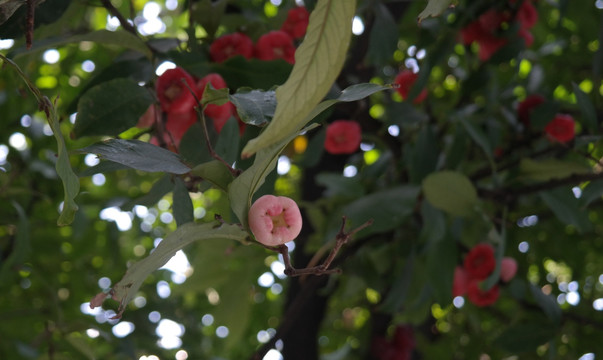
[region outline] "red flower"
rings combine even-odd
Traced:
[[[234,110],[234,107],[230,101],[222,105],[208,104],[203,111],[205,116],[212,119],[217,132],[220,133],[223,127],[233,114]],[[210,73],[198,81],[197,86],[197,96],[201,99],[207,83],[209,83],[216,89],[222,89],[228,87],[225,81],[218,73]]]
[[[470,279],[482,280],[488,277],[494,269],[496,265],[496,261],[494,255],[494,248],[488,244],[482,243],[473,247],[464,259],[464,268]]]
[[[533,94],[526,97],[526,99],[519,103],[517,111],[519,120],[525,125],[528,126],[530,123],[530,117],[533,110],[538,106],[545,102],[546,99],[542,96],[537,94]]]
[[[247,35],[240,33],[234,33],[219,37],[210,45],[210,55],[213,61],[220,62],[220,63],[232,57],[239,55],[249,59],[253,56],[253,42]]]
[[[481,61],[487,61],[495,53],[502,47],[507,44],[508,40],[505,38],[501,38],[490,35],[484,40],[479,43],[479,52],[478,54]]]
[[[195,100],[193,94],[191,93],[191,89],[195,89],[195,82],[192,76],[187,73],[184,69],[179,67],[167,70],[157,79],[156,86],[156,92],[163,111],[170,113],[185,113],[195,106]]]
[[[462,296],[466,294],[468,285],[469,278],[464,268],[460,266],[457,266],[454,271],[452,294],[453,297]]]
[[[295,62],[294,56],[295,52],[295,47],[293,43],[293,39],[286,32],[278,30],[280,31],[271,31],[261,36],[258,40],[255,49],[255,54],[258,59],[263,60],[268,60],[283,59],[292,64]]]
[[[500,294],[498,285],[494,285],[493,287],[486,291],[480,289],[478,280],[474,280],[469,283],[467,291],[467,296],[470,301],[474,304],[481,307],[487,306],[492,304],[496,302]]]
[[[415,341],[414,332],[412,327],[408,325],[400,325],[396,327],[396,329],[393,338],[393,343],[398,349],[405,350],[409,351],[415,348],[416,344]]]
[[[545,126],[544,130],[551,141],[557,141],[563,143],[569,142],[574,138],[575,134],[575,123],[573,117],[569,115],[563,114],[557,114],[553,120]]]
[[[407,69],[400,72],[396,77],[393,83],[400,86],[395,90],[401,95],[403,99],[407,99],[409,93],[417,79],[418,75],[414,73],[411,70]],[[418,104],[424,101],[427,96],[427,90],[423,89],[413,100],[413,104]]]
[[[504,257],[501,261],[501,266],[500,277],[503,282],[509,282],[515,275],[517,271],[518,265],[515,259],[514,259],[510,257]]]
[[[296,39],[302,38],[305,34],[309,21],[309,13],[305,7],[295,7],[297,8],[289,9],[287,17],[280,29],[288,34],[293,38]]]
[[[327,127],[326,136],[324,145],[326,151],[332,154],[350,154],[356,151],[359,147],[361,140],[361,127],[357,122],[349,120],[336,120]]]

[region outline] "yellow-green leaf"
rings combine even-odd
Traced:
[[[464,175],[460,173],[452,171],[440,171],[427,176],[423,181],[422,185],[425,196],[429,202],[435,207],[456,216],[467,216],[474,212],[475,208],[479,201],[476,189],[468,178]]]
[[[306,117],[310,112],[325,96],[339,74],[343,66],[351,36],[352,21],[355,11],[355,0],[320,0],[311,15],[305,39],[295,53],[295,64],[287,81],[276,90],[277,106],[273,120],[258,137],[248,142],[242,153],[242,157],[250,157],[259,150],[277,143],[302,129],[307,121]]]

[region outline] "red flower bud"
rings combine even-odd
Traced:
[[[220,62],[220,63],[232,57],[239,55],[249,59],[253,56],[253,41],[246,35],[242,33],[234,33],[232,34],[224,35],[214,41],[210,47],[210,55],[213,61]]]
[[[332,154],[350,154],[356,151],[359,147],[362,138],[360,125],[357,122],[349,120],[336,120],[327,127],[324,146],[326,151]]]
[[[488,244],[482,243],[473,247],[464,259],[464,268],[470,279],[482,280],[488,277],[494,269],[496,265],[496,261],[494,255],[494,248]]]
[[[570,141],[574,138],[575,134],[575,123],[573,117],[569,115],[563,114],[557,114],[553,120],[546,125],[544,129],[547,135],[551,141],[556,141],[561,143],[565,143]]]
[[[268,195],[264,195],[255,201],[249,209],[248,218],[249,226],[257,241],[268,246],[275,246],[283,244],[293,240],[299,235],[302,225],[302,220],[299,208],[295,201],[287,197]]]
[[[292,64],[295,62],[295,47],[293,43],[293,39],[286,32],[280,31],[270,31],[259,38],[256,44],[255,51],[255,56],[261,60],[268,60],[283,59]]]
[[[528,0],[523,0],[517,14],[517,20],[520,22],[522,29],[529,29],[533,27],[537,23],[538,19],[538,13],[536,9],[532,3]]]
[[[306,31],[309,21],[309,13],[305,7],[296,7],[288,11],[287,17],[281,28],[281,30],[289,34],[292,38],[297,39],[301,38],[305,35]]]
[[[195,90],[195,82],[192,76],[187,73],[184,69],[178,67],[176,68],[167,70],[157,79],[156,86],[156,92],[161,105],[162,111],[170,113],[185,113],[195,106],[195,100],[193,94],[191,93],[191,89]]]
[[[395,85],[396,84],[400,86],[395,90],[401,95],[403,99],[407,99],[410,92],[412,88],[418,77],[419,76],[411,71],[411,70],[407,69],[400,72],[396,77],[394,81]],[[427,90],[423,89],[413,100],[413,104],[418,104],[424,101],[427,96]]]
[[[501,266],[500,277],[503,282],[509,282],[515,275],[517,271],[518,266],[516,260],[510,257],[504,257],[501,261]]]

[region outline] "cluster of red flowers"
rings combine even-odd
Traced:
[[[254,45],[253,40],[243,33],[235,33],[222,36],[216,39],[210,46],[210,55],[213,61],[222,62],[232,57],[240,55],[248,59],[254,57],[261,60],[268,60],[283,59],[292,64],[295,62],[294,56],[296,48],[294,42],[295,39],[302,38],[305,34],[309,19],[309,12],[303,7],[299,7],[289,10],[288,15],[280,30],[271,31],[261,36]]]
[[[353,153],[358,149],[361,142],[362,135],[360,126],[357,122],[350,120],[335,120],[327,127],[324,145],[326,151],[332,154],[349,154]]]
[[[398,86],[396,89],[399,94],[406,100],[412,88],[418,77],[419,76],[410,69],[406,69],[399,72],[394,81],[394,83]],[[418,104],[424,101],[428,94],[426,89],[422,89],[420,93],[413,99],[413,104]]]
[[[210,83],[215,89],[227,88],[225,80],[218,73],[211,73],[200,79],[196,79],[182,68],[177,67],[165,71],[157,80],[155,89],[160,105],[160,109],[166,116],[167,120],[163,126],[163,142],[171,149],[176,151],[182,137],[186,132],[197,120],[197,114],[195,108],[197,104],[196,99],[202,99],[206,85]],[[223,105],[209,104],[204,110],[204,115],[214,126],[218,134],[231,116],[237,116],[233,104],[229,102]],[[155,106],[151,106],[138,123],[139,127],[151,127],[157,117]],[[240,129],[243,130],[244,124],[240,122]],[[153,142],[160,143],[156,138]]]
[[[472,248],[466,256],[462,267],[458,266],[455,268],[452,293],[454,297],[459,296],[467,295],[469,301],[478,306],[487,306],[495,303],[499,296],[499,288],[498,284],[487,290],[482,290],[480,286],[481,282],[490,276],[496,266],[496,262],[494,254],[494,249],[490,244],[481,243]],[[515,275],[517,271],[517,262],[512,258],[508,257],[504,257],[501,262],[500,280],[504,282],[509,282]]]
[[[482,61],[486,61],[497,51],[502,47],[507,44],[509,38],[505,32],[511,22],[519,22],[519,27],[518,36],[524,39],[526,46],[531,46],[533,42],[533,36],[529,31],[536,23],[538,19],[538,12],[530,0],[522,0],[517,7],[517,1],[510,0],[507,8],[502,10],[496,9],[491,9],[480,15],[478,19],[472,22],[460,31],[463,43],[467,45],[476,42],[479,46],[479,57]]]
[[[394,336],[389,340],[382,337],[377,337],[373,339],[371,350],[376,359],[383,360],[407,360],[411,359],[412,352],[416,345],[413,330],[410,326],[398,326],[395,331]]]
[[[555,142],[566,143],[572,140],[575,135],[575,121],[571,115],[563,114],[556,114],[554,118],[545,126],[544,130],[550,140]],[[519,120],[526,126],[530,126],[530,118],[531,114],[536,107],[544,103],[547,100],[542,96],[537,94],[530,95],[524,100],[519,103],[517,111]]]

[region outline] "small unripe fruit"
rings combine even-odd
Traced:
[[[295,201],[289,198],[281,196],[265,195],[255,201],[250,208],[248,215],[249,226],[257,241],[267,246],[277,246],[294,240],[300,233],[302,225],[302,220],[299,208]]]

